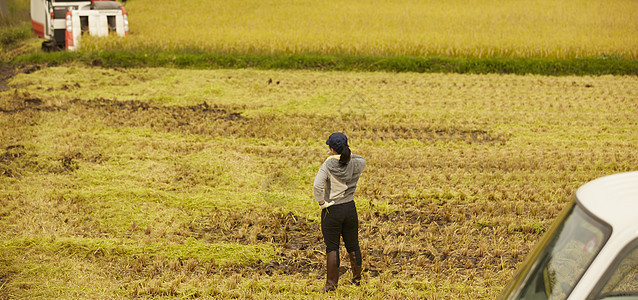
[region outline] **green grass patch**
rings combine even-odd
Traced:
[[[33,32],[31,28],[27,26],[9,26],[7,27],[0,27],[0,44],[4,46],[10,45],[22,40],[28,39],[33,37]]]
[[[132,52],[98,51],[96,52],[66,52],[26,54],[13,59],[13,63],[29,64],[27,63],[58,65],[73,62],[80,62],[87,65],[110,67],[169,67],[199,69],[222,68],[238,69],[242,68],[269,69],[339,71],[377,71],[431,73],[507,74],[570,75],[638,75],[638,61],[625,59],[617,56],[605,56],[584,58],[562,59],[538,58],[477,58],[433,57],[389,57],[355,56],[305,55],[268,55],[248,54],[242,55],[180,52]]]
[[[30,26],[25,23],[24,24],[20,24],[8,26],[0,26],[0,65],[10,64],[12,59],[23,54],[32,53],[39,51],[35,46],[38,42]]]

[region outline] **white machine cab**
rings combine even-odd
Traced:
[[[638,172],[627,172],[603,177],[584,184],[577,190],[574,201],[564,209],[560,216],[535,247],[501,296],[502,299],[599,299],[638,300]]]
[[[84,34],[96,36],[106,36],[110,34],[114,34],[125,37],[129,32],[127,12],[119,2],[112,0],[31,0],[31,17],[34,33],[45,40],[42,45],[43,50],[47,51],[60,49],[73,50],[78,48],[80,37]]]

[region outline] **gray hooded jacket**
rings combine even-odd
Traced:
[[[349,202],[354,200],[354,194],[358,180],[365,167],[366,161],[362,156],[353,154],[348,164],[343,166],[339,162],[340,155],[332,155],[322,164],[315,179],[313,185],[315,202],[328,201],[326,202],[335,201],[335,205]]]

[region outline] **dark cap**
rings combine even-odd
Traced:
[[[328,145],[332,148],[339,152],[343,149],[344,146],[348,146],[347,139],[346,135],[340,132],[336,132],[332,134],[331,134],[326,142],[326,145]]]

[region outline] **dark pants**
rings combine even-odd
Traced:
[[[326,245],[326,253],[339,250],[340,238],[343,237],[344,242],[346,249],[349,253],[355,252],[357,264],[361,265],[361,255],[358,238],[358,217],[356,209],[355,202],[351,201],[343,204],[334,205],[322,210],[321,217],[321,227],[325,245]]]

